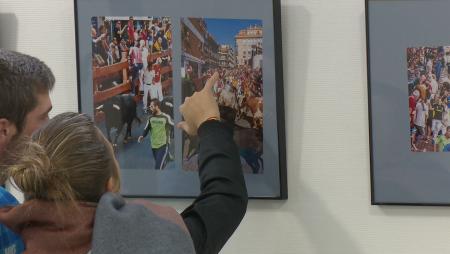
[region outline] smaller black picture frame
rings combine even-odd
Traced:
[[[450,45],[447,35],[450,31],[447,25],[440,22],[440,18],[450,6],[450,2],[446,1],[432,0],[428,1],[404,0],[385,1],[381,0],[366,0],[367,85],[368,91],[371,193],[371,205],[435,206],[450,206],[450,200],[450,173],[446,165],[450,164],[450,159],[446,153],[424,148],[418,151],[412,146],[416,131],[412,125],[408,105],[408,96],[412,96],[415,85],[408,84],[410,78],[408,74],[409,62],[411,49],[428,48],[437,48]],[[417,22],[416,18],[425,8],[434,10],[433,16],[422,22]],[[429,140],[431,146],[433,140]]]

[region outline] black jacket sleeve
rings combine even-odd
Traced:
[[[234,142],[232,129],[217,121],[207,121],[201,125],[198,131],[199,139],[199,172],[201,193],[192,204],[185,210],[181,214],[192,237],[197,254],[214,254],[219,252],[238,226],[246,213],[248,196],[237,147]]]

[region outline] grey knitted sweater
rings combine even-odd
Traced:
[[[173,208],[158,206],[142,200],[132,203],[128,203],[119,195],[111,193],[106,193],[102,197],[96,209],[95,224],[93,233],[92,250],[92,254],[162,254],[195,254],[192,240],[179,214]]]

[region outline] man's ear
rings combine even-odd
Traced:
[[[9,142],[17,133],[17,129],[15,125],[15,124],[4,118],[0,118],[0,153],[4,150]]]
[[[4,118],[0,118],[0,125],[1,135],[6,134],[10,136],[14,136],[17,132],[17,130],[15,124]]]

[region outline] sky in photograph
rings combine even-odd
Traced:
[[[205,18],[205,22],[209,33],[212,34],[218,44],[227,44],[235,48],[235,41],[234,37],[237,35],[240,30],[247,28],[251,26],[258,26],[262,27],[262,20],[235,19],[213,19]]]

